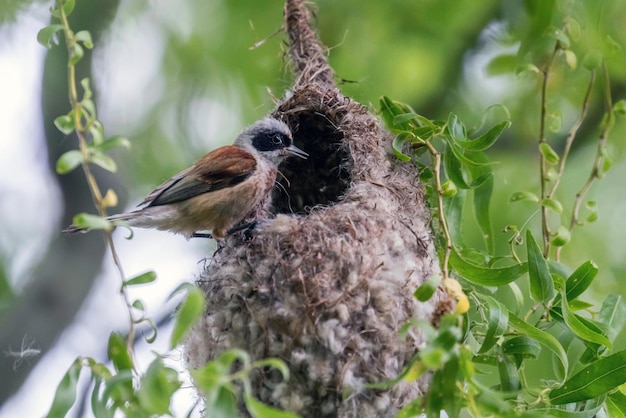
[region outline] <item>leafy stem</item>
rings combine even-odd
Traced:
[[[62,24],[68,52],[68,81],[69,99],[72,111],[71,115],[78,142],[81,158],[81,166],[86,178],[93,201],[100,217],[107,217],[106,207],[110,205],[103,196],[90,166],[91,155],[87,138],[90,132],[90,125],[93,125],[93,121],[83,121],[84,115],[89,112],[78,97],[76,74],[76,64],[82,56],[82,49],[79,44],[76,34],[71,29],[68,19],[68,12],[66,12],[66,2],[62,0],[57,0],[57,15]],[[138,321],[134,316],[132,304],[125,285],[126,277],[109,229],[103,229],[106,244],[122,282],[120,292],[127,308],[129,320],[129,328],[126,340],[128,352],[133,353],[134,342],[136,333],[135,326]],[[89,117],[96,117],[92,113]]]

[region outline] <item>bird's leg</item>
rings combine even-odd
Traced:
[[[205,238],[212,239],[213,237],[211,233],[200,233],[196,232],[191,235],[191,238]]]
[[[241,224],[230,229],[227,232],[228,235],[231,235],[237,232],[241,231],[245,231],[246,238],[248,239],[250,238],[249,234],[253,228],[257,225],[258,221],[255,221],[247,223]]]

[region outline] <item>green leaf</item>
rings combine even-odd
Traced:
[[[587,201],[585,205],[588,211],[589,211],[589,215],[587,216],[586,221],[590,223],[594,222],[598,219],[598,215],[597,202],[593,201]]]
[[[554,277],[555,283],[560,284],[560,291],[562,299],[561,302],[561,311],[564,321],[572,332],[582,340],[606,346],[606,347],[611,348],[612,346],[611,342],[603,335],[597,332],[582,321],[571,311],[567,299],[565,290],[566,286],[564,279],[555,275]]]
[[[500,356],[498,363],[498,368],[500,379],[500,389],[505,392],[514,392],[519,391],[521,386],[519,373],[515,365],[511,359],[507,356]]]
[[[147,271],[149,272],[142,273],[132,278],[127,280],[124,282],[124,286],[130,286],[149,283],[153,282],[157,277],[156,273],[153,271]]]
[[[73,45],[69,60],[68,61],[68,66],[73,66],[75,65],[81,60],[84,55],[84,51],[82,47],[78,44],[77,43]]]
[[[400,161],[407,162],[411,160],[410,156],[403,153],[403,147],[405,143],[412,137],[412,134],[408,132],[402,132],[393,139],[392,143],[392,147],[394,154]]]
[[[485,133],[477,138],[467,141],[461,142],[458,144],[466,150],[477,151],[483,151],[489,149],[497,140],[501,135],[504,130],[510,126],[510,121],[504,121],[495,125],[491,128]]]
[[[70,114],[65,115],[61,115],[54,119],[54,124],[57,128],[61,132],[66,135],[68,135],[73,132],[75,128],[73,116],[72,112],[68,113]]]
[[[556,247],[561,247],[566,245],[571,239],[571,233],[569,229],[562,225],[560,225],[555,236],[551,238],[551,244]]]
[[[566,62],[570,68],[571,69],[573,70],[577,68],[577,57],[575,53],[571,50],[565,50],[564,53]]]
[[[426,407],[426,415],[429,417],[439,417],[441,410],[445,409],[448,415],[452,417],[458,417],[461,406],[461,400],[459,391],[456,385],[459,368],[459,364],[458,357],[453,356],[442,368],[436,371],[432,379],[430,389],[427,396]]]
[[[93,43],[91,35],[89,31],[83,30],[76,33],[75,36],[76,41],[82,42],[84,46],[88,49],[92,49],[93,47]]]
[[[396,133],[410,130],[410,126],[407,120],[403,121],[397,125],[394,123],[396,116],[403,115],[409,113],[415,113],[409,106],[392,100],[385,96],[381,96],[380,101],[381,115],[387,126],[391,131]]]
[[[621,295],[610,293],[603,301],[598,317],[598,321],[605,330],[607,337],[610,341],[614,341],[614,340],[623,328],[626,320],[626,305]]]
[[[511,312],[509,312],[509,324],[512,328],[529,337],[534,339],[554,353],[560,361],[564,371],[568,370],[569,366],[567,355],[563,347],[555,337],[550,334],[535,327],[529,324]]]
[[[122,136],[117,135],[108,138],[93,147],[101,151],[107,151],[114,148],[121,147],[128,149],[132,148],[130,140]]]
[[[101,152],[94,152],[90,158],[90,162],[91,162],[99,166],[108,171],[113,172],[117,172],[117,167],[115,162],[112,158],[105,154]]]
[[[590,71],[598,69],[601,65],[603,60],[602,52],[598,50],[591,50],[587,52],[583,58],[582,65],[585,68]]]
[[[237,416],[237,410],[236,397],[228,386],[216,386],[211,395],[211,403],[205,403],[205,410],[210,412],[210,418],[232,418]]]
[[[618,390],[608,395],[606,402],[606,404],[610,417],[617,417],[621,418],[626,417],[626,395]]]
[[[566,294],[568,301],[572,301],[583,293],[592,283],[599,270],[597,265],[592,261],[587,261],[579,266],[568,278],[566,282]]]
[[[490,350],[496,343],[501,336],[507,331],[508,327],[509,312],[507,308],[499,302],[490,296],[486,296],[485,298],[488,311],[488,327],[482,344],[477,353],[484,353]]]
[[[64,0],[62,5],[63,9],[65,15],[68,16],[73,12],[75,5],[75,0]]]
[[[426,279],[417,289],[414,293],[414,297],[419,301],[424,302],[430,299],[436,291],[441,281],[441,275],[433,275]]]
[[[264,404],[256,399],[250,394],[246,393],[244,397],[244,401],[247,409],[250,414],[253,418],[297,418],[299,417],[295,414],[277,409]]]
[[[37,40],[40,44],[49,49],[56,43],[55,36],[57,32],[63,30],[63,26],[59,24],[53,24],[43,28],[38,32],[37,36]]]
[[[105,218],[95,215],[84,213],[79,213],[73,217],[73,224],[79,228],[90,229],[96,229],[111,230],[111,223]]]
[[[515,280],[528,271],[527,263],[516,264],[508,267],[500,268],[490,268],[476,265],[464,259],[453,249],[450,255],[450,263],[461,276],[470,283],[482,286],[493,286],[495,287],[505,285]]]
[[[194,286],[187,286],[187,296],[185,300],[178,309],[170,342],[171,349],[178,345],[186,333],[195,322],[199,318],[204,314],[205,306],[205,298],[201,290]]]
[[[451,112],[446,123],[446,132],[452,139],[458,143],[467,141],[467,133],[465,127],[458,117],[458,116]]]
[[[626,116],[626,100],[622,99],[615,103],[612,110],[616,115],[621,116],[621,117]]]
[[[602,395],[616,388],[622,384],[626,383],[626,350],[623,350],[599,360],[586,367],[578,373],[570,378],[560,387],[551,391],[549,395],[550,400],[553,404],[558,405],[588,400]]]
[[[413,112],[409,112],[411,113],[399,114],[401,115],[396,115],[393,120],[393,125],[396,126],[405,124],[405,123],[415,119],[418,115]]]
[[[172,415],[169,409],[172,396],[179,388],[182,385],[178,378],[178,373],[173,369],[164,365],[161,358],[157,357],[150,365],[145,374],[141,377],[140,388],[137,394],[137,398],[143,410],[149,415]]]
[[[538,196],[531,192],[525,191],[519,191],[512,194],[509,199],[509,202],[528,201],[537,203],[540,201],[539,200]]]
[[[518,335],[505,340],[502,346],[502,352],[505,354],[516,355],[520,355],[526,358],[537,359],[541,351],[541,346],[536,340],[526,335]]]
[[[117,371],[126,370],[133,370],[133,361],[127,347],[127,340],[120,332],[112,332],[109,338],[107,351],[108,357],[112,362]]]
[[[559,156],[549,144],[544,142],[539,145],[539,148],[540,152],[545,159],[549,164],[556,165],[559,163],[560,158]]]
[[[288,380],[290,375],[289,368],[285,362],[278,358],[267,358],[260,360],[258,360],[252,363],[252,366],[256,368],[263,368],[270,367],[276,369],[282,374],[284,382]]]
[[[492,255],[495,251],[495,244],[490,205],[494,185],[493,172],[491,166],[470,166],[468,169],[472,175],[472,177],[476,179],[471,185],[473,189],[473,206],[475,219],[484,239],[487,252]],[[474,157],[477,161],[488,162],[487,157],[481,152],[475,152]],[[477,184],[481,179],[485,179],[481,183]]]
[[[77,150],[70,150],[61,155],[57,161],[56,166],[56,170],[58,174],[66,174],[72,171],[82,163],[83,159],[81,152]]]
[[[82,358],[77,358],[72,364],[57,387],[52,405],[46,416],[46,417],[51,418],[65,417],[75,402],[77,395],[77,386],[79,377],[82,370]]]
[[[554,199],[544,198],[541,202],[542,206],[543,206],[549,209],[558,214],[562,213],[563,209],[562,205],[559,201]]]
[[[555,295],[554,283],[549,271],[548,265],[539,248],[530,230],[527,230],[526,236],[528,260],[528,270],[530,282],[530,291],[532,299],[538,302],[548,303]]]

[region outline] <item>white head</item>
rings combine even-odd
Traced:
[[[288,126],[283,122],[273,118],[267,117],[256,122],[247,128],[239,135],[234,144],[277,165],[286,158],[293,155],[305,159],[307,158],[308,154],[293,145],[293,140],[291,132]]]

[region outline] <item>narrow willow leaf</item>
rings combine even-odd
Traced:
[[[129,279],[124,282],[124,286],[130,286],[149,283],[153,282],[157,277],[156,273],[153,271],[149,271],[140,274]]]
[[[509,324],[513,329],[534,339],[554,353],[557,357],[563,367],[563,371],[568,370],[569,364],[567,355],[563,347],[557,339],[552,335],[529,324],[511,312],[509,312]]]
[[[381,96],[380,101],[381,115],[387,126],[391,131],[396,133],[410,130],[409,122],[405,121],[396,126],[394,123],[395,117],[401,115],[409,113],[415,113],[409,106],[392,100],[385,96]]]
[[[58,174],[66,174],[72,171],[82,163],[83,159],[81,152],[77,150],[70,150],[61,155],[57,161],[56,166],[56,170]]]
[[[558,164],[560,159],[559,156],[553,148],[546,142],[542,142],[539,146],[539,152],[542,152],[541,153],[548,163],[554,165]]]
[[[411,113],[399,114],[401,115],[396,115],[393,120],[393,125],[396,126],[401,125],[405,123],[415,119],[418,115],[413,112],[409,112]]]
[[[456,157],[450,146],[446,145],[442,153],[444,166],[447,175],[459,188],[464,189],[470,189],[470,185],[466,181],[463,172],[463,166],[459,160]]]
[[[566,61],[569,67],[573,70],[577,68],[578,61],[577,58],[576,54],[571,50],[565,50],[564,53]]]
[[[548,265],[539,248],[530,230],[527,230],[526,237],[528,260],[528,269],[530,284],[530,291],[532,299],[538,302],[548,303],[556,294],[552,277],[549,271]]]
[[[613,109],[612,109],[615,114],[619,116],[626,116],[626,99],[622,99],[617,102],[613,105]]]
[[[586,323],[580,320],[571,310],[568,303],[565,289],[566,285],[563,279],[559,276],[554,275],[555,283],[559,284],[561,296],[561,313],[566,324],[572,332],[582,340],[597,344],[604,345],[609,348],[611,348],[612,344],[605,336],[598,332],[598,328],[594,325],[591,327]]]
[[[495,125],[482,135],[474,139],[467,141],[459,143],[460,146],[467,150],[476,151],[483,151],[489,149],[497,140],[501,135],[504,130],[510,126],[510,121],[504,121]]]
[[[78,41],[82,42],[85,47],[89,49],[93,49],[93,43],[90,32],[85,30],[84,30],[77,32],[75,35],[75,39]]]
[[[400,161],[407,162],[411,160],[411,157],[403,152],[403,148],[405,143],[410,139],[412,135],[407,132],[401,132],[393,139],[392,143],[392,147],[394,154]]]
[[[476,166],[487,165],[494,164],[489,162],[485,163],[486,162],[477,161],[471,158],[471,153],[467,153],[448,135],[444,135],[443,138],[449,146],[452,152],[454,153],[455,157],[463,163],[469,166]]]
[[[482,286],[491,286],[495,287],[505,285],[515,280],[528,271],[527,263],[516,264],[509,267],[499,268],[490,268],[476,265],[464,259],[453,249],[450,255],[450,263],[461,276],[470,283]]]
[[[618,390],[608,395],[606,402],[607,408],[609,412],[611,417],[626,417],[626,395]]]
[[[94,152],[90,159],[91,162],[99,166],[108,171],[113,172],[117,172],[117,166],[115,162],[112,158],[105,154],[101,152]]]
[[[588,400],[602,395],[618,387],[626,382],[626,350],[623,350],[599,360],[586,367],[578,373],[570,378],[560,387],[551,391],[549,395],[550,400],[553,404],[558,405]]]
[[[592,283],[599,270],[597,265],[592,261],[587,261],[579,266],[568,278],[566,284],[566,294],[568,301],[572,301],[583,293]]]
[[[498,363],[498,369],[500,378],[501,390],[505,392],[514,392],[519,391],[521,386],[519,373],[515,365],[511,359],[507,356],[500,356]]]
[[[285,362],[278,358],[268,358],[259,360],[252,363],[252,366],[256,368],[261,368],[270,367],[276,369],[282,374],[284,382],[288,380],[290,375],[288,366]]]
[[[495,299],[489,296],[485,298],[486,302],[486,306],[488,310],[488,327],[482,344],[478,352],[479,353],[485,353],[491,349],[508,328],[509,310]]]
[[[541,201],[542,206],[543,206],[551,210],[556,213],[562,213],[563,209],[563,208],[562,204],[558,201],[559,200],[546,198]]]
[[[75,402],[77,395],[77,387],[78,381],[82,368],[82,358],[77,358],[72,364],[57,387],[52,405],[46,416],[49,418],[65,417]]]
[[[186,333],[196,321],[204,313],[205,305],[205,299],[201,290],[196,287],[187,287],[187,296],[185,300],[181,305],[176,314],[176,317],[170,341],[170,347],[173,348],[178,345]]]
[[[290,412],[284,411],[268,406],[257,400],[250,394],[246,393],[244,397],[244,402],[248,411],[253,418],[298,418],[297,415]]]
[[[450,137],[456,141],[457,143],[467,141],[467,136],[466,129],[465,127],[458,117],[458,116],[453,113],[450,113],[448,119],[446,123],[446,131]]]
[[[539,202],[539,200],[538,196],[531,192],[525,191],[520,191],[513,193],[509,199],[509,202],[513,203],[514,202],[522,201]]]
[[[72,48],[71,50],[72,52],[68,61],[68,66],[73,66],[77,64],[82,58],[84,55],[84,51],[82,47],[79,44],[75,43]]]
[[[456,379],[459,369],[459,364],[458,357],[454,356],[440,369],[436,371],[432,379],[430,389],[427,396],[426,409],[426,415],[429,417],[439,417],[441,410],[445,409],[448,415],[454,417],[459,416],[461,401],[456,383]]]
[[[228,384],[224,386],[216,386],[209,394],[205,394],[206,401],[204,406],[206,411],[210,411],[210,416],[218,418],[231,418],[237,416],[237,398],[229,386]]]
[[[626,319],[626,305],[621,295],[610,293],[603,301],[598,317],[598,321],[604,328],[608,338],[610,341],[614,341],[618,333],[623,329]]]
[[[492,254],[495,252],[495,241],[491,214],[490,209],[490,204],[494,186],[493,171],[491,166],[486,165],[484,166],[472,166],[468,167],[472,177],[476,179],[472,184],[473,192],[473,201],[474,215],[483,237],[487,253]],[[481,152],[472,152],[473,157],[476,161],[487,162],[489,161],[486,155]],[[475,185],[480,178],[484,179],[481,184]]]
[[[590,50],[584,55],[582,62],[582,66],[586,69],[592,71],[598,69],[602,63],[603,57],[601,51],[597,50]]]
[[[132,148],[130,140],[122,136],[116,135],[106,139],[96,146],[98,150],[102,151],[106,151],[114,148],[121,147],[128,149]]]
[[[505,354],[516,355],[520,355],[526,358],[536,359],[539,355],[541,351],[541,346],[536,340],[526,335],[518,335],[504,341],[502,345],[502,352]]]
[[[459,190],[457,194],[453,197],[444,201],[444,212],[452,242],[464,248],[463,242],[462,229],[462,221],[463,209],[466,194],[464,190]]]
[[[75,6],[75,0],[64,0],[62,3],[63,13],[64,11],[65,16],[69,16],[73,11]]]
[[[414,297],[419,301],[424,302],[430,299],[436,291],[438,286],[441,281],[441,275],[433,275],[426,279],[417,289],[414,293]]]
[[[555,236],[550,241],[553,246],[557,247],[561,247],[567,244],[571,239],[571,234],[570,230],[566,227],[562,225],[560,225],[557,231]]]
[[[133,361],[127,347],[127,340],[120,332],[112,332],[109,337],[107,351],[108,357],[112,362],[117,371],[126,370],[133,370]]]
[[[56,43],[55,38],[56,33],[63,30],[63,26],[59,24],[53,24],[43,28],[38,32],[37,36],[37,40],[40,44],[49,49]]]
[[[140,388],[137,394],[137,399],[142,409],[146,412],[148,416],[159,415],[171,415],[170,408],[170,404],[172,396],[182,384],[178,378],[178,372],[172,368],[165,366],[161,358],[157,357],[150,365],[145,374],[141,377]]]

